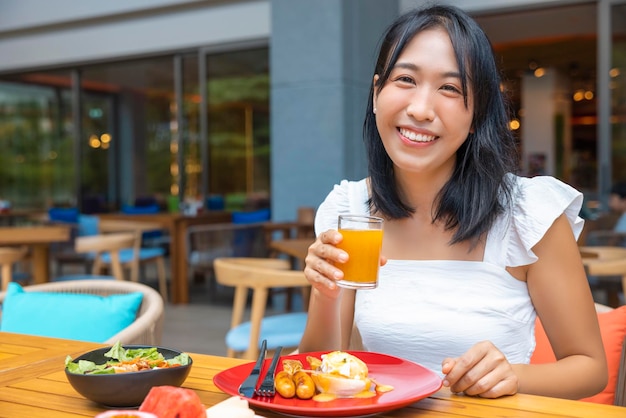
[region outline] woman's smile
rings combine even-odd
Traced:
[[[403,139],[407,140],[414,143],[428,143],[433,141],[437,139],[437,136],[413,131],[409,130],[405,128],[399,128],[399,132]]]

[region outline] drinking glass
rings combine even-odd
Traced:
[[[379,264],[383,234],[383,219],[379,217],[360,215],[339,215],[338,228],[343,237],[342,242],[336,246],[349,254],[349,260],[345,263],[337,263],[337,266],[344,272],[344,278],[336,282],[340,287],[356,289],[371,289],[377,287]]]

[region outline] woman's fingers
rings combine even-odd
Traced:
[[[309,248],[305,261],[305,267],[304,272],[306,277],[316,289],[328,296],[336,297],[337,294],[335,281],[343,278],[343,272],[335,265],[345,262],[348,257],[346,252],[337,248],[335,245],[341,241],[342,237],[340,233],[334,230],[328,230],[318,236],[316,240]]]
[[[516,393],[518,385],[517,377],[507,359],[491,342],[482,342],[475,345],[461,356],[455,359],[445,359],[442,364],[442,372],[446,375],[444,379],[444,386],[449,386],[452,392],[476,396],[487,397],[491,398]]]

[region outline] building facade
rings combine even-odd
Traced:
[[[182,200],[209,200],[232,210],[271,206],[273,220],[292,220],[299,206],[317,206],[340,179],[360,179],[366,174],[361,128],[376,49],[383,30],[400,13],[425,2],[404,0],[112,0],[105,2],[7,0],[0,3],[0,171],[0,199],[8,199],[15,207],[42,208],[58,204],[79,205],[85,211],[113,210],[145,198],[153,198],[175,210]],[[593,201],[602,202],[614,181],[626,179],[626,2],[622,0],[574,1],[499,0],[461,0],[453,2],[471,13],[486,30],[501,61],[514,107],[511,127],[518,132],[524,173],[554,175],[584,190]]]

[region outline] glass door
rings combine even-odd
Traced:
[[[205,81],[200,83],[203,87],[207,98],[201,104],[205,126],[201,125],[199,143],[205,145],[199,155],[207,161],[204,167],[207,171],[200,182],[206,189],[202,191],[209,209],[244,210],[253,210],[269,207],[270,183],[269,50],[266,46],[245,49],[225,52],[207,52],[200,67],[205,73]]]

